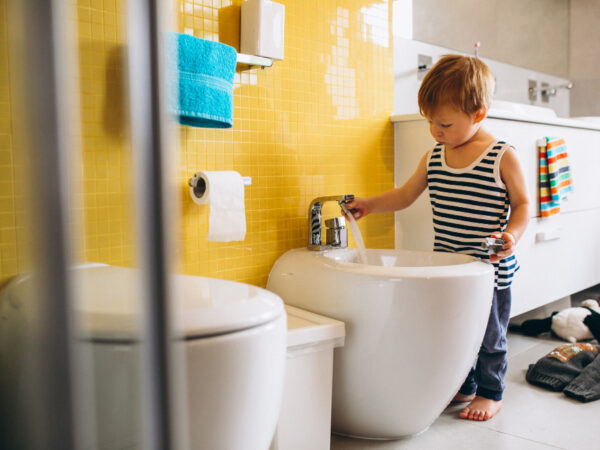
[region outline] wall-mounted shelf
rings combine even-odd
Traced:
[[[237,63],[246,65],[251,67],[256,66],[263,68],[267,67],[271,67],[273,64],[273,60],[269,58],[246,54],[238,53],[237,58]]]

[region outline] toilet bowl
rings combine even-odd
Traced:
[[[187,435],[178,439],[196,449],[267,449],[273,437],[281,406],[285,373],[286,343],[286,316],[281,298],[261,288],[235,282],[185,275],[171,275],[174,331],[173,350],[185,358],[183,374],[178,380],[186,384],[182,397],[187,415]],[[135,300],[138,293],[137,270],[97,264],[74,270],[73,277],[76,284],[74,306],[76,316],[78,355],[89,356],[91,370],[84,382],[89,381],[88,388],[94,392],[92,406],[85,416],[94,418],[95,437],[86,443],[86,448],[140,448],[140,397],[139,310]],[[0,291],[0,306],[5,323],[15,323],[9,328],[18,332],[23,304],[28,300],[29,277],[21,275],[15,278]],[[14,342],[17,335],[5,336],[8,342]]]
[[[368,264],[359,264],[356,249],[341,249],[322,251],[295,249],[284,254],[275,262],[266,287],[281,296],[285,303],[345,322],[346,329],[345,346],[335,350],[333,384],[332,427],[335,433],[362,438],[393,439],[417,434],[428,428],[444,409],[462,384],[478,352],[490,312],[494,280],[493,266],[466,255],[402,250],[367,250]]]

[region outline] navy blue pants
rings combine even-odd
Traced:
[[[461,394],[468,395],[475,393],[479,396],[497,401],[502,399],[502,395],[505,387],[503,380],[507,369],[507,344],[506,333],[509,320],[511,304],[511,292],[510,288],[499,290],[495,289],[488,323],[478,357],[459,391]]]

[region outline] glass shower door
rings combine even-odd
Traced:
[[[144,0],[46,0],[0,0],[0,187],[0,448],[6,449],[137,448],[141,449],[186,448],[185,442],[177,440],[174,417],[173,388],[177,374],[171,345],[168,277],[172,248],[173,213],[169,180],[172,172],[162,150],[172,143],[164,113],[160,34],[168,17],[168,2]]]

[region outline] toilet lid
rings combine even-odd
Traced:
[[[254,286],[236,282],[188,275],[170,275],[169,280],[172,292],[170,299],[174,331],[178,338],[190,339],[235,332],[269,323],[284,313],[283,301],[275,294]],[[139,270],[99,264],[90,264],[73,270],[75,323],[78,336],[88,339],[115,340],[138,340],[142,308]],[[15,279],[4,288],[3,295],[16,305],[27,298],[31,277],[24,276],[20,279]]]

